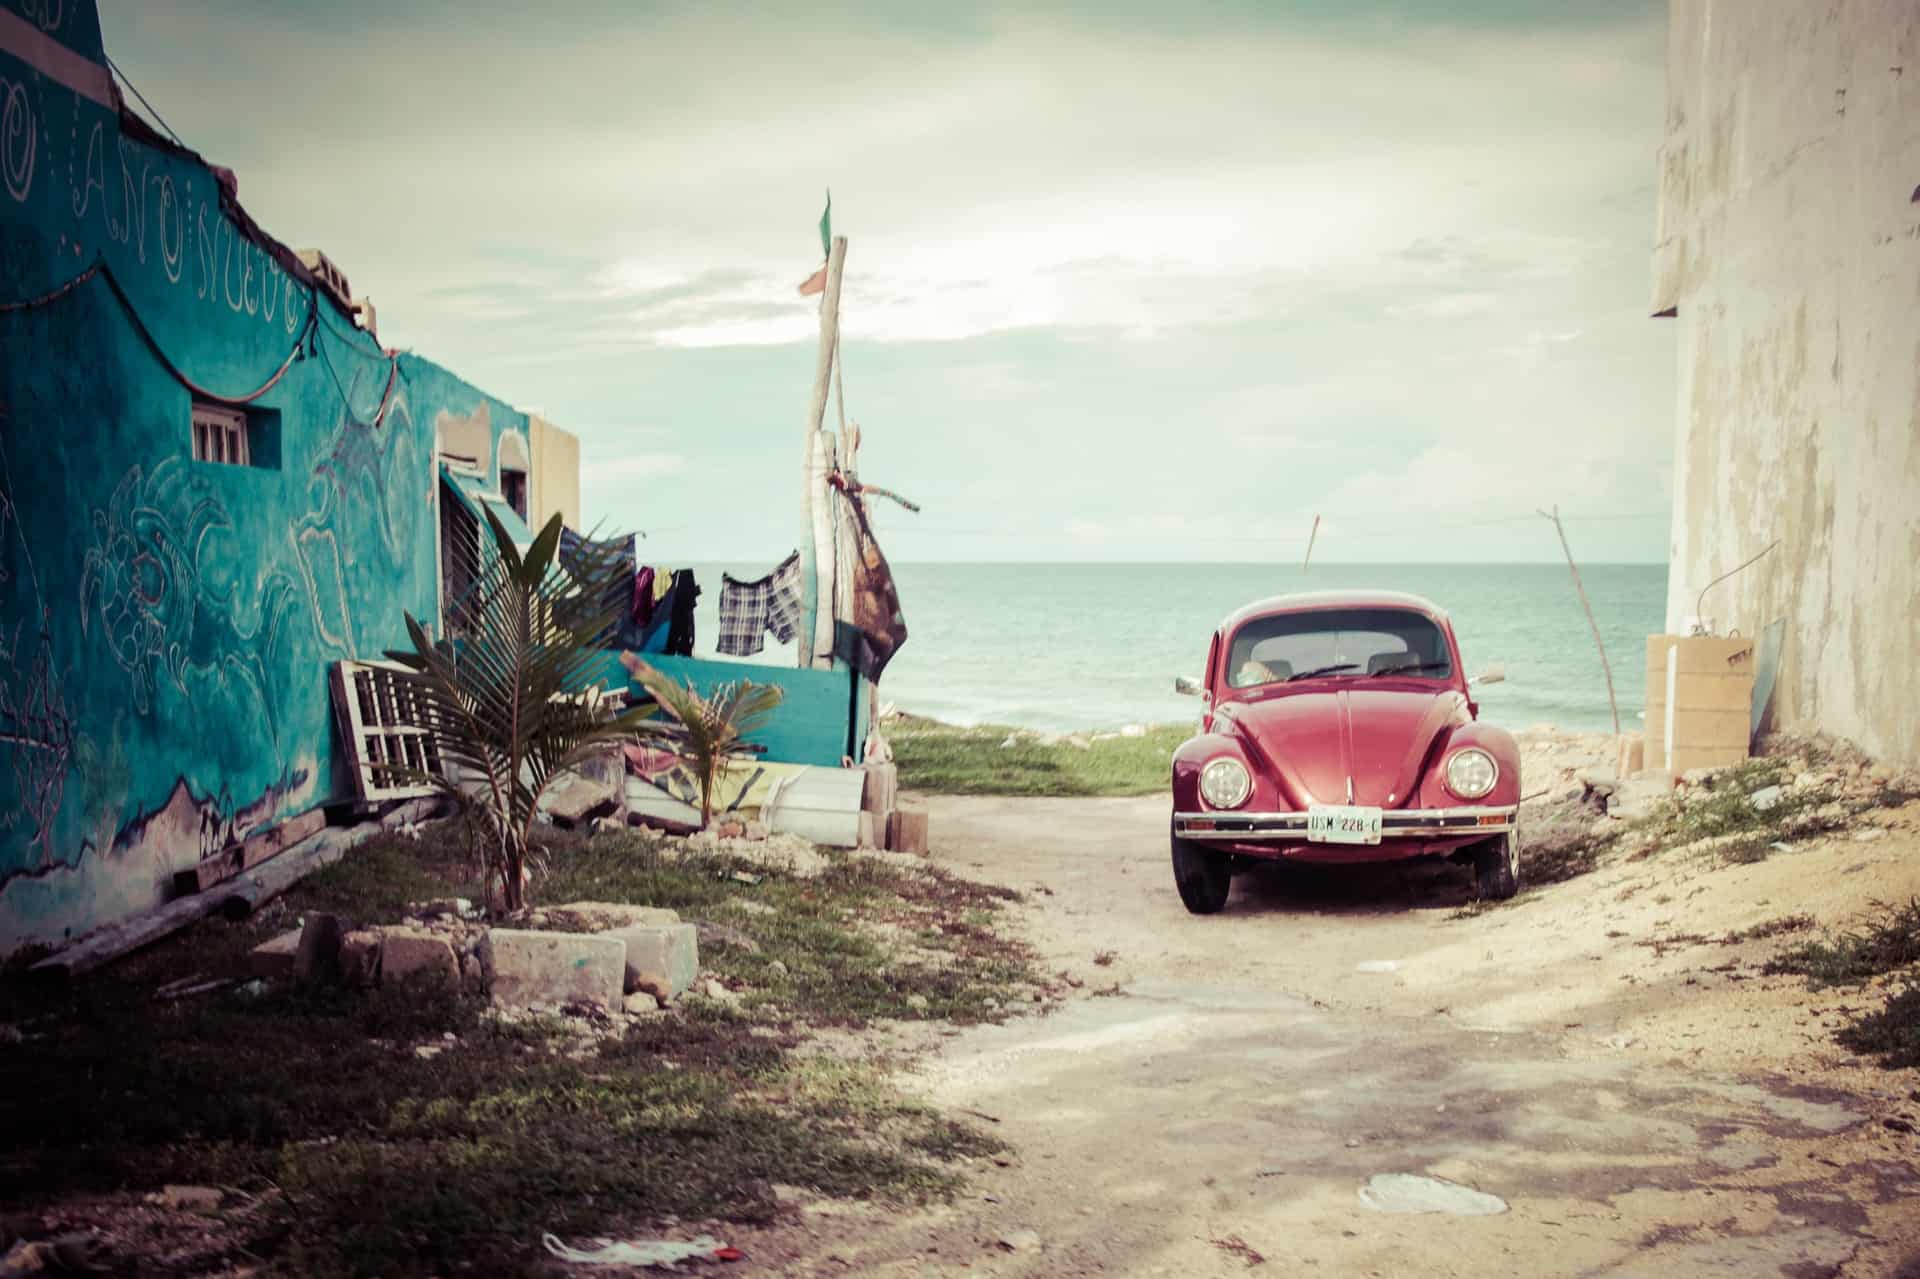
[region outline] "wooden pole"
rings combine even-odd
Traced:
[[[1611,671],[1597,623],[1569,547],[1556,505],[1552,512],[1538,511],[1540,515],[1553,523],[1562,545],[1577,592],[1586,614],[1601,660],[1606,681],[1612,717],[1614,735],[1617,739],[1621,732],[1618,708]]]
[[[1310,532],[1309,542],[1303,562],[1303,571],[1307,568],[1309,563],[1321,521],[1321,516],[1316,512]]]
[[[821,547],[823,523],[830,531],[831,515],[823,472],[820,468],[821,429],[837,352],[839,304],[847,238],[834,237],[828,259],[826,284],[820,307],[820,338],[813,384],[803,438],[803,532],[801,540],[802,622],[797,638],[799,667],[814,668],[819,657],[820,561],[825,558],[831,599],[832,566],[831,533],[827,532],[824,556]],[[830,661],[831,633],[831,607],[829,603],[826,658]]]

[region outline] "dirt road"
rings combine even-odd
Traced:
[[[1195,919],[1179,906],[1166,868],[1165,799],[1137,800],[931,800],[936,858],[961,873],[1023,889],[1030,940],[1077,991],[1056,1013],[961,1033],[924,1057],[909,1081],[942,1106],[987,1114],[1016,1152],[1005,1168],[983,1161],[969,1194],[952,1207],[923,1213],[810,1215],[783,1273],[1051,1275],[1245,1273],[1295,1275],[1890,1275],[1920,1248],[1920,1144],[1880,1121],[1914,1109],[1908,1076],[1864,1068],[1833,1048],[1817,1019],[1827,1010],[1793,982],[1752,977],[1750,948],[1704,937],[1805,909],[1824,919],[1872,885],[1886,896],[1919,887],[1912,811],[1871,845],[1840,837],[1790,857],[1710,872],[1649,862],[1588,876],[1478,916],[1464,916],[1466,874],[1444,868],[1240,880],[1225,914]],[[1442,1212],[1380,1211],[1395,1188],[1459,1199]],[[1465,1190],[1374,1178],[1431,1177]]]

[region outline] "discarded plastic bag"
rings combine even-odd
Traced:
[[[575,1264],[603,1266],[624,1265],[676,1269],[679,1262],[696,1259],[729,1261],[741,1259],[743,1254],[709,1235],[703,1235],[686,1242],[662,1240],[629,1241],[610,1241],[591,1251],[569,1247],[549,1232],[543,1235],[542,1242],[550,1254],[563,1261]]]

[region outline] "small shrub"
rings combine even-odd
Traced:
[[[1889,1069],[1920,1067],[1920,983],[1909,980],[1900,991],[1891,995],[1883,1010],[1862,1015],[1836,1034],[1838,1043],[1854,1052],[1881,1058],[1881,1064]]]
[[[1902,905],[1875,904],[1880,913],[1861,927],[1830,938],[1795,946],[1769,961],[1763,970],[1770,974],[1791,974],[1805,976],[1815,988],[1844,984],[1857,984],[1920,962],[1920,896]]]

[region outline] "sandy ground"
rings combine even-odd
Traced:
[[[1865,1002],[1859,990],[1810,994],[1799,979],[1761,977],[1758,964],[1785,941],[1700,942],[1795,912],[1843,924],[1871,903],[1920,892],[1920,804],[1742,867],[1671,856],[1619,864],[1474,916],[1466,871],[1442,867],[1241,878],[1223,915],[1192,918],[1174,896],[1167,860],[1165,798],[1129,800],[931,799],[935,860],[959,872],[1024,890],[1019,926],[1076,993],[1055,1013],[962,1032],[897,1027],[891,1045],[919,1054],[904,1080],[941,1106],[972,1112],[1014,1148],[1004,1161],[981,1160],[957,1204],[920,1212],[831,1204],[800,1205],[792,1222],[739,1239],[759,1272],[788,1274],[1205,1275],[1242,1273],[1405,1276],[1920,1276],[1920,1138],[1882,1123],[1920,1117],[1920,1074],[1868,1067],[1831,1043],[1840,1010]],[[1505,1201],[1493,1215],[1393,1214],[1367,1207],[1361,1192],[1377,1174],[1437,1176]],[[1589,742],[1532,744],[1528,777],[1561,782],[1588,761]]]

